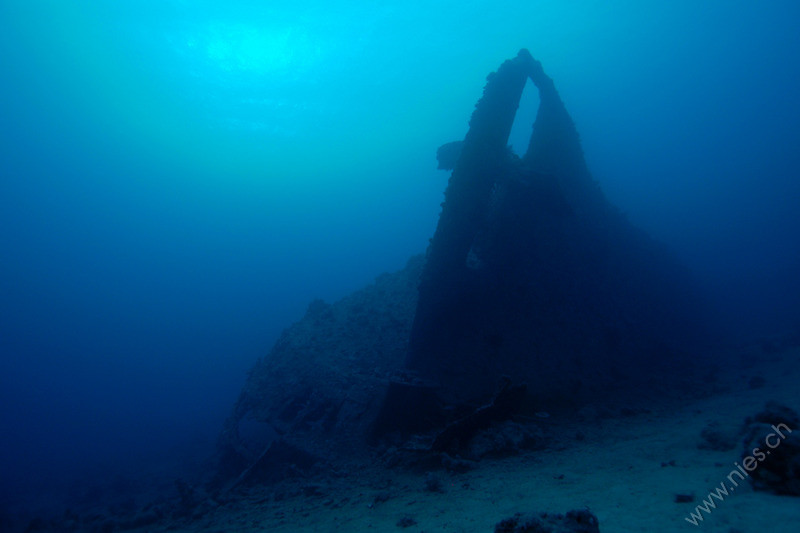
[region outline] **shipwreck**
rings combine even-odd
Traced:
[[[220,438],[218,487],[280,478],[318,462],[369,458],[390,447],[456,454],[478,430],[521,413],[578,409],[587,402],[618,396],[636,400],[685,372],[706,332],[702,297],[691,276],[665,248],[636,227],[608,201],[586,166],[578,132],[552,81],[526,49],[488,76],[484,91],[473,112],[465,139],[439,149],[440,168],[452,169],[437,228],[424,255],[411,258],[404,270],[379,277],[374,284],[335,303],[313,302],[302,320],[285,330],[270,353],[254,366]],[[526,153],[519,157],[509,149],[508,140],[523,90],[529,79],[539,91],[540,104]]]

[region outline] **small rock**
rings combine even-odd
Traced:
[[[789,407],[773,402],[768,402],[764,410],[753,417],[747,419],[746,434],[741,461],[742,467],[747,470],[754,490],[761,490],[783,495],[800,496],[800,430],[800,416]]]
[[[542,513],[535,515],[526,515],[519,513],[498,523],[495,527],[495,533],[600,533],[598,520],[589,510],[574,510],[568,512],[564,515],[560,514]]]
[[[399,519],[396,523],[397,527],[403,528],[407,528],[416,525],[417,521],[413,517],[409,515],[405,515]]]
[[[705,427],[700,434],[701,440],[696,447],[703,449],[717,451],[728,451],[734,449],[739,442],[740,434],[737,430],[727,427],[723,427],[719,422],[712,422]]]
[[[470,440],[464,453],[471,459],[481,459],[487,457],[501,457],[519,454],[522,450],[543,449],[548,445],[542,430],[535,426],[523,426],[514,422],[506,421],[493,424],[488,428],[480,432]]]
[[[745,423],[749,424],[753,422],[757,422],[767,424],[776,424],[774,425],[784,424],[793,429],[800,428],[800,416],[792,409],[775,401],[768,401],[764,409],[753,417],[747,419]]]
[[[385,502],[391,499],[391,494],[387,491],[379,491],[374,497],[372,502],[369,507],[373,507],[374,506]]]
[[[426,475],[424,486],[427,492],[444,493],[444,486],[440,478],[431,472]]]
[[[462,459],[460,457],[452,458],[449,454],[443,453],[441,459],[442,466],[450,472],[463,473],[474,469],[478,466],[478,462]]]

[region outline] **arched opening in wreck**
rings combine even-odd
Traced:
[[[508,143],[515,154],[520,157],[524,155],[528,148],[532,130],[540,105],[540,99],[539,90],[529,78],[525,84],[518,108],[512,126]]]

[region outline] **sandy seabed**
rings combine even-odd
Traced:
[[[322,480],[297,480],[283,485],[248,489],[194,522],[162,523],[147,531],[333,531],[491,532],[497,522],[516,513],[561,512],[587,507],[598,517],[603,533],[702,531],[732,533],[797,533],[800,529],[800,498],[753,491],[748,482],[741,483],[695,525],[686,520],[707,495],[721,485],[741,460],[743,445],[724,452],[698,448],[701,430],[713,421],[735,426],[763,408],[772,399],[796,409],[800,408],[800,348],[757,359],[740,358],[728,368],[721,370],[715,393],[705,398],[685,401],[679,408],[649,409],[644,413],[589,422],[560,423],[556,416],[544,420],[565,437],[547,450],[530,451],[508,459],[483,460],[478,468],[462,474],[435,473],[442,485],[441,492],[428,490],[425,472],[411,472],[401,469],[365,469]],[[676,503],[676,494],[694,494],[695,502]],[[750,381],[755,375],[764,378],[764,385],[754,389]]]

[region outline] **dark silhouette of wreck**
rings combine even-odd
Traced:
[[[479,430],[521,411],[579,409],[583,403],[618,395],[635,401],[691,370],[692,347],[705,335],[701,298],[688,273],[662,247],[632,225],[606,199],[588,171],[575,127],[552,81],[525,49],[490,75],[463,142],[446,145],[439,150],[440,168],[453,167],[437,228],[425,257],[413,257],[403,271],[378,278],[374,284],[333,305],[314,301],[302,320],[286,330],[272,351],[252,371],[220,439],[219,486],[281,478],[291,470],[307,468],[320,458],[331,460],[365,457],[391,443],[402,448],[413,440],[434,453],[452,451]],[[506,144],[527,79],[539,89],[540,105],[527,152],[519,158]]]

